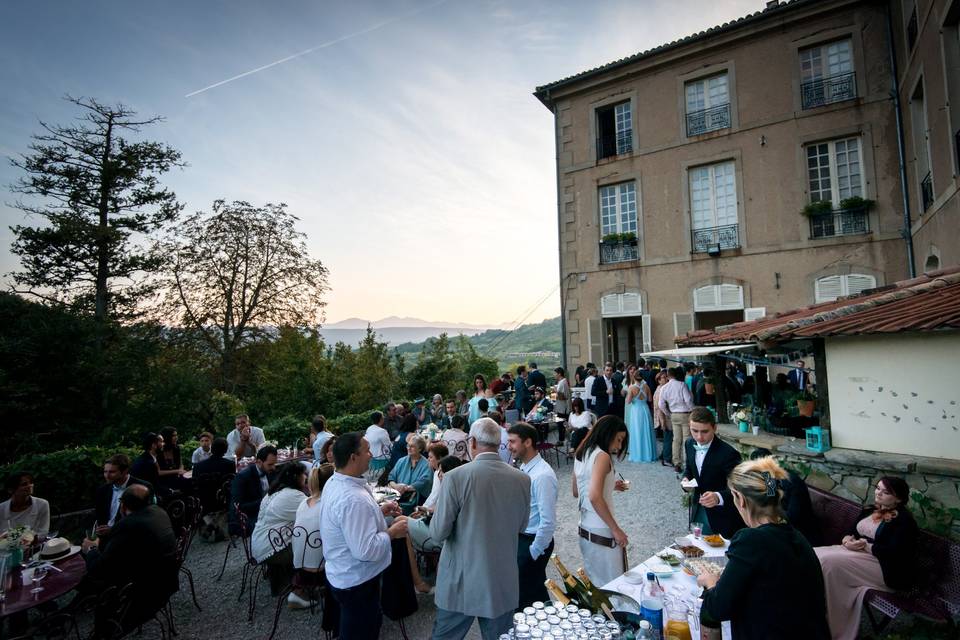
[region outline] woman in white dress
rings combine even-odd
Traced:
[[[307,588],[322,586],[322,571],[324,563],[319,532],[320,500],[323,487],[334,472],[334,465],[326,463],[313,466],[307,482],[310,493],[309,497],[300,503],[296,511],[292,542],[293,566],[297,571],[293,580],[294,587],[288,597],[288,606],[294,610],[311,606]]]
[[[617,577],[626,571],[626,548],[629,538],[616,522],[612,507],[613,490],[623,491],[627,488],[623,481],[615,478],[614,456],[622,460],[627,450],[629,438],[627,428],[621,419],[612,414],[600,418],[577,452],[574,467],[573,496],[578,499],[580,516],[579,527],[580,547],[587,573],[594,584],[603,585]]]
[[[307,476],[305,467],[297,460],[278,467],[277,473],[261,503],[259,514],[251,539],[251,552],[258,563],[267,565],[267,575],[270,582],[272,595],[277,596],[293,578],[293,554],[289,544],[298,508],[307,498],[305,491]],[[280,537],[271,536],[271,528],[280,531]],[[275,547],[283,544],[283,548],[275,552]]]
[[[585,410],[584,399],[577,397],[571,401],[571,412],[567,420],[569,428],[569,451],[575,451],[585,438],[587,434],[596,422],[596,417],[592,412]]]

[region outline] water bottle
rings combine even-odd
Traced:
[[[653,640],[651,625],[647,620],[642,620],[639,624],[639,629],[637,637],[636,635],[637,640]]]
[[[650,640],[661,640],[663,627],[663,589],[656,580],[653,572],[646,573],[646,582],[643,589],[643,593],[641,601],[641,614],[645,621],[649,621],[651,628]]]

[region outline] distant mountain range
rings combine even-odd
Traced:
[[[451,336],[462,334],[472,336],[492,329],[500,330],[510,324],[492,326],[450,322],[433,322],[416,318],[391,316],[375,321],[370,321],[360,318],[350,318],[323,326],[319,331],[327,344],[332,345],[339,342],[355,347],[365,337],[368,324],[377,332],[378,339],[393,347],[405,343],[419,343],[446,333]]]
[[[509,322],[497,325],[480,325],[463,323],[436,321],[429,321],[418,318],[390,316],[374,321],[358,318],[348,318],[338,322],[325,325],[323,329],[365,330],[368,325],[377,330],[399,328],[409,328],[440,329],[437,334],[447,331],[456,330],[480,332],[490,329],[506,329],[510,327]]]

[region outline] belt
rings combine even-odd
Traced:
[[[595,544],[611,548],[615,548],[617,545],[616,540],[609,538],[595,534],[579,526],[579,536]]]

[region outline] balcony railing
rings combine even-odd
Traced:
[[[604,242],[600,243],[600,260],[601,264],[610,264],[631,261],[635,261],[639,259],[638,244],[636,239],[632,240],[616,242]]]
[[[686,128],[688,137],[699,135],[712,131],[718,130],[730,127],[730,105],[728,103],[708,108],[686,114]]]
[[[833,103],[856,98],[857,92],[855,72],[848,72],[801,83],[802,109],[810,109]]]
[[[864,234],[869,232],[869,219],[866,209],[862,208],[839,210],[828,213],[810,216],[810,237],[813,239],[849,235]]]
[[[932,206],[934,199],[932,180],[932,176],[930,172],[928,172],[921,182],[920,186],[921,190],[923,212],[927,210]]]
[[[692,249],[694,253],[700,253],[707,252],[712,248],[719,246],[720,250],[729,249],[740,247],[738,231],[738,224],[734,224],[708,228],[696,229],[692,231]]]
[[[597,160],[632,152],[632,129],[613,134],[601,135],[597,140]]]

